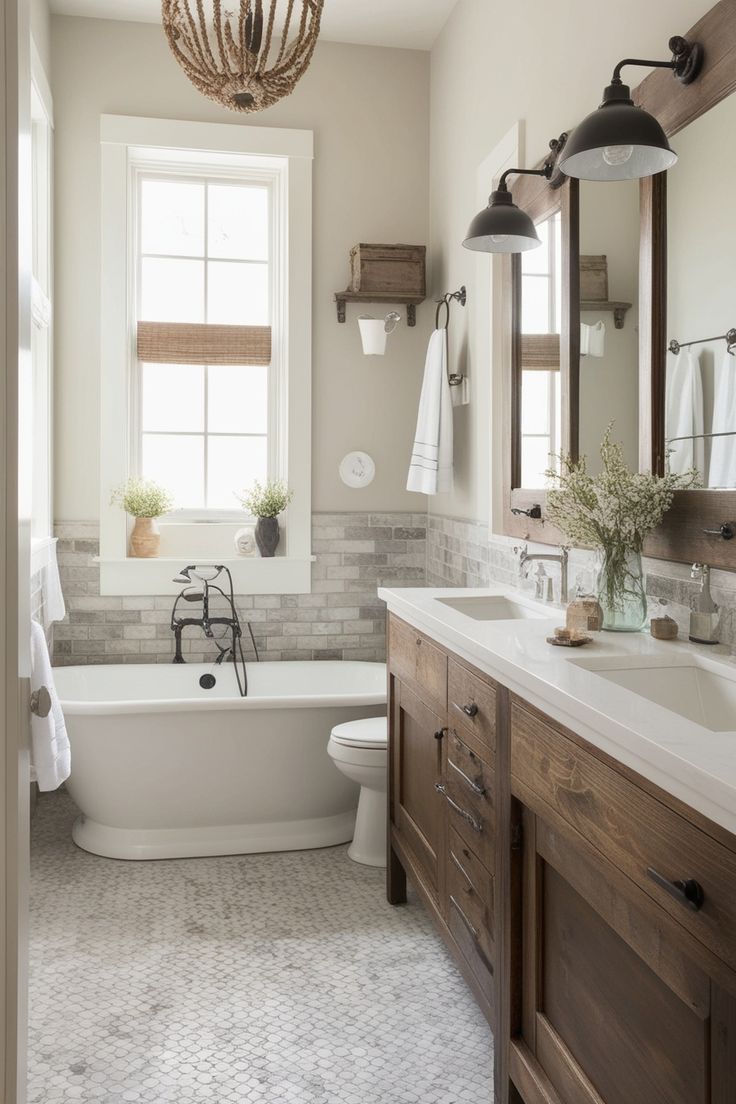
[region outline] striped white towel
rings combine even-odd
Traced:
[[[451,491],[453,487],[453,412],[451,392],[447,372],[447,332],[444,328],[433,331],[428,346],[414,442],[407,482],[407,489],[429,495]]]

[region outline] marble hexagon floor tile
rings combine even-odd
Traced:
[[[42,795],[33,823],[32,858],[29,1104],[65,1104],[72,1101],[118,1104],[487,1104],[491,1099],[491,1040],[487,1025],[420,905],[392,909],[383,897],[383,872],[352,864],[343,847],[296,853],[134,863],[101,859],[75,848],[69,833],[76,811],[67,794]]]

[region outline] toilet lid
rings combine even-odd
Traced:
[[[387,718],[385,716],[364,719],[348,722],[338,725],[332,730],[332,739],[343,745],[370,748],[385,748],[387,744]]]

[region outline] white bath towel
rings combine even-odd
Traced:
[[[430,495],[451,491],[453,486],[453,406],[447,370],[447,332],[444,328],[435,330],[431,335],[428,346],[415,435],[406,489]]]
[[[712,433],[726,433],[736,430],[736,357],[724,352],[722,361],[715,366],[714,395],[714,407],[712,429]],[[736,435],[712,438],[708,483],[708,487],[733,488],[736,484]]]
[[[63,715],[56,690],[45,635],[42,627],[37,621],[31,621],[31,689],[33,693],[45,686],[51,697],[51,709],[45,719],[31,713],[31,751],[32,775],[42,791],[54,790],[69,776],[71,763],[70,746]]]
[[[668,468],[672,473],[684,473],[694,467],[704,479],[704,440],[695,436],[704,432],[702,372],[699,361],[694,354],[687,350],[682,350],[667,371],[666,398],[666,444],[669,451]]]

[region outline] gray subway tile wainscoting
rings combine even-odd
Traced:
[[[415,586],[480,587],[497,583],[529,589],[531,583],[519,579],[514,548],[518,541],[491,535],[485,523],[420,512],[314,514],[312,590],[311,594],[237,596],[241,620],[251,622],[261,657],[276,660],[323,659],[383,660],[385,656],[385,609],[375,593],[378,586],[411,587]],[[84,522],[57,525],[60,573],[68,612],[65,620],[53,628],[55,664],[171,662],[174,641],[169,626],[172,597],[104,597],[99,595],[98,527]],[[696,590],[689,576],[689,565],[647,559],[645,563],[651,614],[658,612],[660,599],[667,601],[666,611],[679,622],[681,638],[687,636],[690,597]],[[722,606],[722,643],[736,648],[736,574],[716,570],[712,578],[714,599]],[[594,554],[574,549],[569,560],[571,594],[579,577],[589,587],[593,581]],[[215,647],[197,633],[183,639],[184,656],[191,662],[209,662],[216,654]],[[557,582],[555,566],[548,569]]]

